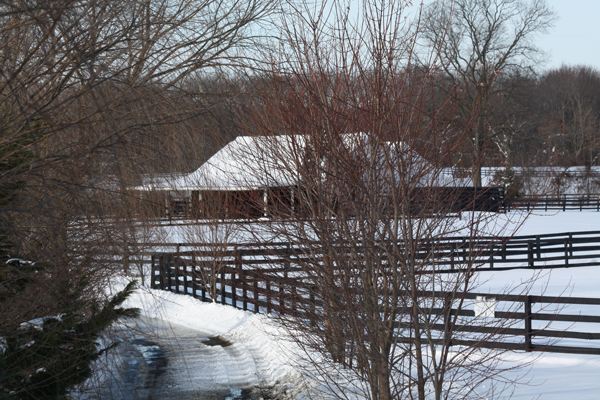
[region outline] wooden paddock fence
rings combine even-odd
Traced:
[[[525,209],[529,211],[593,211],[600,212],[600,194],[583,197],[579,195],[567,194],[559,197],[546,196],[532,197],[527,197],[520,199],[510,199],[505,202],[505,208],[510,209]]]
[[[259,253],[245,251],[220,255],[222,261],[211,277],[203,273],[203,268],[211,268],[202,264],[211,263],[208,252],[165,253],[155,255],[152,271],[151,287],[192,296],[206,302],[215,302],[251,312],[293,316],[309,321],[323,308],[318,289],[302,272],[301,267],[284,258],[271,258],[269,267],[256,257]],[[466,308],[456,309],[451,301],[443,307],[430,309],[431,314],[441,316],[442,322],[431,325],[432,330],[445,331],[450,316],[460,316],[462,321],[453,327],[455,336],[450,344],[516,350],[600,355],[600,343],[596,341],[594,346],[583,345],[600,339],[600,333],[575,331],[571,328],[562,330],[543,328],[535,328],[535,321],[573,323],[600,323],[600,315],[565,314],[565,305],[600,305],[600,299],[592,298],[536,296],[478,293],[458,293],[456,299],[476,300],[479,296],[501,303],[513,303],[509,311],[494,311],[494,318],[508,321],[497,326],[473,325],[468,322],[475,318],[475,310]],[[562,346],[551,342],[565,338],[578,340],[576,345]],[[467,336],[480,334],[491,335],[499,340],[473,340]],[[533,305],[540,305],[543,311],[550,305],[559,309],[554,312],[534,312]],[[436,293],[437,299],[449,299],[450,293]],[[550,339],[550,343],[535,343],[536,338]],[[443,343],[444,337],[432,339],[436,343]],[[412,338],[398,337],[399,341],[413,340]],[[422,292],[421,296],[432,296]],[[518,307],[522,312],[514,312]]]
[[[193,296],[207,302],[213,301],[253,312],[274,313],[308,319],[320,305],[319,292],[301,266],[315,261],[314,251],[312,256],[301,247],[285,243],[223,245],[217,248],[211,244],[177,245],[177,251],[152,254],[151,287]],[[517,269],[584,267],[600,265],[600,231],[514,237],[510,239],[486,238],[470,241],[465,238],[451,238],[421,245],[422,261],[435,260],[435,265],[424,269],[424,273],[433,271],[455,273],[468,266],[476,264],[481,271],[499,271]],[[535,329],[531,321],[548,321],[600,323],[600,316],[534,312],[531,305],[600,305],[600,299],[571,297],[517,296],[502,294],[464,293],[463,298],[472,300],[479,296],[495,298],[497,302],[522,303],[520,313],[497,311],[495,317],[519,322],[524,326],[506,328],[500,333],[507,337],[524,337],[523,341],[491,341],[479,342],[466,339],[453,339],[453,344],[532,351],[544,351],[600,354],[600,347],[576,346],[561,346],[535,343],[531,340],[536,337],[555,339],[600,340],[599,333],[564,330]],[[465,322],[455,327],[457,332],[473,332],[486,333],[485,329],[497,328],[474,327]],[[474,318],[474,310],[456,310],[449,306],[450,314]],[[344,246],[335,251],[360,251],[359,247],[351,248]],[[433,326],[442,330],[444,324]]]
[[[478,271],[495,271],[519,269],[544,269],[600,266],[600,231],[581,232],[505,237],[483,237],[475,240],[465,237],[438,238],[434,241],[424,241],[420,243],[417,258],[426,263],[435,263],[435,273],[455,273],[468,266],[476,267]],[[218,256],[222,265],[235,266],[234,258],[239,257],[243,265],[268,265],[287,262],[294,257],[302,258],[305,251],[303,247],[285,242],[273,242],[269,243],[236,243],[222,244],[200,243],[146,243],[142,245],[129,245],[120,257],[111,262],[121,262],[126,270],[135,265],[139,267],[154,265],[159,254],[181,254],[193,252],[203,252],[207,258]],[[360,246],[346,246],[338,246],[335,251],[361,253]]]

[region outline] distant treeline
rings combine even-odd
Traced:
[[[492,106],[488,127],[489,132],[485,158],[481,165],[496,166],[599,166],[600,146],[600,72],[596,69],[585,66],[564,66],[539,74],[510,74],[498,78],[496,84],[502,87]]]

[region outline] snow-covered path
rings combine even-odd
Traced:
[[[116,374],[116,381],[109,385],[114,387],[102,397],[115,398],[128,399],[157,399],[242,400],[266,397],[267,392],[276,392],[277,388],[264,387],[266,380],[260,378],[268,369],[269,363],[264,357],[264,352],[255,346],[252,341],[238,342],[157,318],[142,317],[121,328],[119,336],[124,341],[121,352],[123,368]]]
[[[152,398],[224,398],[230,393],[230,389],[240,389],[254,386],[260,383],[258,378],[261,360],[260,354],[246,343],[236,343],[224,340],[220,341],[209,333],[188,328],[181,325],[153,318],[143,318],[139,324],[147,339],[155,343],[164,350],[164,356],[167,362],[164,373],[156,384]]]
[[[127,302],[127,306],[140,308],[142,316],[136,320],[126,322],[117,329],[117,337],[124,343],[115,351],[121,367],[111,373],[115,375],[102,383],[104,395],[99,397],[109,399],[178,399],[223,400],[280,399],[289,398],[283,393],[297,384],[300,375],[290,364],[290,359],[285,356],[286,343],[278,329],[267,322],[268,317],[240,311],[227,306],[211,303],[203,303],[191,297],[149,289],[139,289]]]

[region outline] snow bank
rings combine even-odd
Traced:
[[[238,310],[232,307],[213,303],[204,303],[192,297],[163,291],[143,288],[137,291],[127,302],[125,306],[130,307],[139,307],[143,316],[158,319],[198,331],[199,335],[208,336],[218,336],[233,343],[243,344],[257,361],[257,370],[253,372],[259,377],[261,383],[267,385],[282,384],[297,385],[300,375],[291,363],[298,351],[289,341],[285,340],[285,334],[266,316]],[[222,380],[227,381],[228,377],[223,375]]]

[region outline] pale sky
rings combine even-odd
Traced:
[[[594,67],[600,70],[600,0],[547,0],[548,4],[557,12],[559,19],[549,34],[539,36],[537,42],[540,48],[549,53],[549,60],[544,69],[557,68],[562,64],[573,65],[586,65]]]
[[[556,12],[558,18],[553,27],[545,34],[538,33],[534,41],[547,55],[546,63],[540,65],[538,71],[543,71],[549,69],[559,68],[562,64],[571,65],[584,65],[593,67],[600,70],[600,0],[546,0],[547,4]],[[417,10],[421,2],[429,4],[437,0],[412,0],[413,6],[407,10]],[[350,0],[355,8],[362,0]],[[534,0],[522,0],[528,2]],[[320,0],[315,0],[317,4]],[[412,12],[408,11],[408,16]]]

